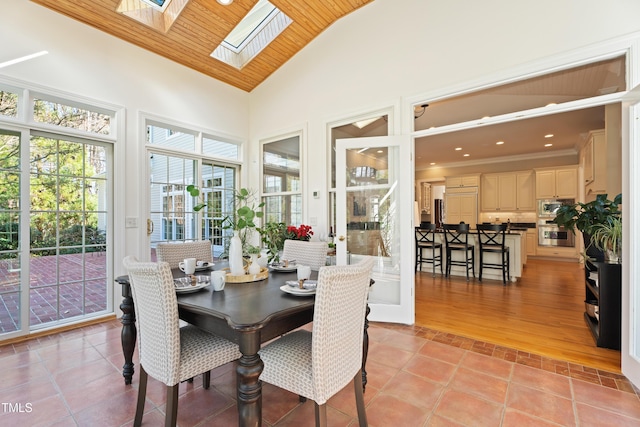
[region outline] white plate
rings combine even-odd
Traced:
[[[206,262],[201,266],[196,266],[195,271],[205,271],[213,267],[214,265],[214,263],[210,263]],[[179,269],[184,272],[184,270],[183,268],[179,266]]]
[[[277,271],[284,272],[288,272],[297,271],[297,266],[294,264],[289,264],[289,266],[285,267],[277,264],[273,264],[269,266],[272,270]]]
[[[288,285],[284,285],[279,288],[284,292],[292,295],[299,296],[312,296],[316,293],[315,289],[306,290],[297,289]]]
[[[190,278],[187,277],[178,279],[174,279],[174,284],[176,293],[189,293],[198,291],[210,285],[210,278],[207,276],[197,276],[197,282],[192,282]]]
[[[289,280],[285,282],[285,283],[291,287],[301,292],[309,291],[313,291],[315,290],[317,285],[317,281],[315,280],[306,280],[303,285],[303,289],[300,289],[299,284],[299,282],[295,280]]]

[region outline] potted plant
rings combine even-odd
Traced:
[[[229,267],[231,275],[240,275],[244,274],[244,266],[243,255],[247,240],[247,234],[256,227],[254,220],[263,216],[261,209],[265,203],[258,203],[256,193],[246,188],[241,188],[234,193],[234,197],[235,209],[232,215],[225,217],[222,222],[222,228],[233,230],[233,236],[230,241],[229,250]],[[200,191],[195,185],[188,185],[187,190],[191,196],[196,197],[200,196]],[[194,211],[199,211],[206,207],[206,203],[201,202],[194,206]]]
[[[248,268],[248,274],[260,274],[261,268],[257,260],[259,255],[260,255],[261,249],[259,246],[248,245],[246,250],[248,255],[250,256],[250,262]]]
[[[280,252],[283,250],[285,235],[287,228],[286,224],[281,222],[278,223],[274,222],[268,222],[263,227],[257,229],[261,236],[261,240],[267,249],[268,257],[268,262],[270,263],[279,261]]]
[[[610,216],[605,223],[595,224],[592,228],[591,240],[596,247],[603,251],[604,251],[606,260],[612,263],[620,263],[620,254],[622,242],[622,219],[618,216]]]
[[[619,206],[622,202],[622,197],[619,193],[613,200],[609,200],[606,194],[596,195],[596,199],[590,202],[584,203],[579,202],[571,205],[564,205],[559,208],[553,221],[558,225],[575,233],[575,228],[583,233],[586,255],[599,261],[603,261],[604,255],[598,248],[593,240],[592,235],[601,225],[609,223],[611,219],[620,218],[621,214]]]

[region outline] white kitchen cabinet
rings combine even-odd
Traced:
[[[535,198],[535,175],[532,169],[529,171],[516,172],[516,210],[521,211],[536,211]]]
[[[584,149],[584,161],[585,191],[586,194],[603,194],[607,193],[607,144],[604,129],[590,132],[588,141]]]
[[[454,188],[477,187],[479,186],[480,176],[477,174],[473,174],[471,175],[463,175],[459,176],[445,177],[445,184],[446,188]]]
[[[577,196],[577,167],[573,166],[553,169],[542,169],[536,170],[536,181],[535,183],[536,199],[575,199]]]
[[[480,191],[481,193],[481,210],[486,211],[531,211],[535,210],[533,188],[534,190],[534,176],[533,171],[487,174],[482,174]]]
[[[463,192],[459,193],[449,192],[445,192],[445,223],[452,224],[456,224],[463,222],[475,226],[478,220],[477,201],[477,192],[469,193]]]
[[[537,229],[533,228],[529,228],[526,233],[526,256],[536,256],[536,252],[538,244],[538,236]]]

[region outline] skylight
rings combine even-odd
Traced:
[[[149,5],[155,9],[161,11],[159,12],[164,12],[166,8],[170,2],[170,0],[140,0],[143,2]]]
[[[293,21],[267,0],[260,0],[247,14],[218,47],[212,52],[211,56],[228,64],[240,69],[250,61],[271,42]]]
[[[245,43],[252,34],[259,32],[260,28],[267,24],[272,14],[275,15],[275,13],[278,9],[267,0],[260,0],[231,32],[225,39],[224,43],[237,52],[241,50],[241,46]]]

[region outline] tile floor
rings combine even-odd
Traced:
[[[640,426],[640,402],[637,391],[623,376],[537,356],[424,328],[372,323],[369,329],[371,340],[367,365],[368,381],[365,396],[369,425],[374,427],[447,426]],[[138,380],[135,374],[133,385],[125,386],[121,374],[120,322],[115,319],[104,323],[0,348],[0,426],[112,426],[131,425],[134,414]],[[178,417],[178,426],[236,426],[234,364],[228,364],[212,372],[212,386],[208,391],[201,388],[201,378],[181,384]],[[263,388],[263,426],[313,426],[313,402],[299,403],[297,396],[264,383]],[[352,386],[348,386],[329,401],[328,417],[330,426],[356,426],[357,422]],[[158,426],[164,423],[164,387],[150,378],[143,426]]]

